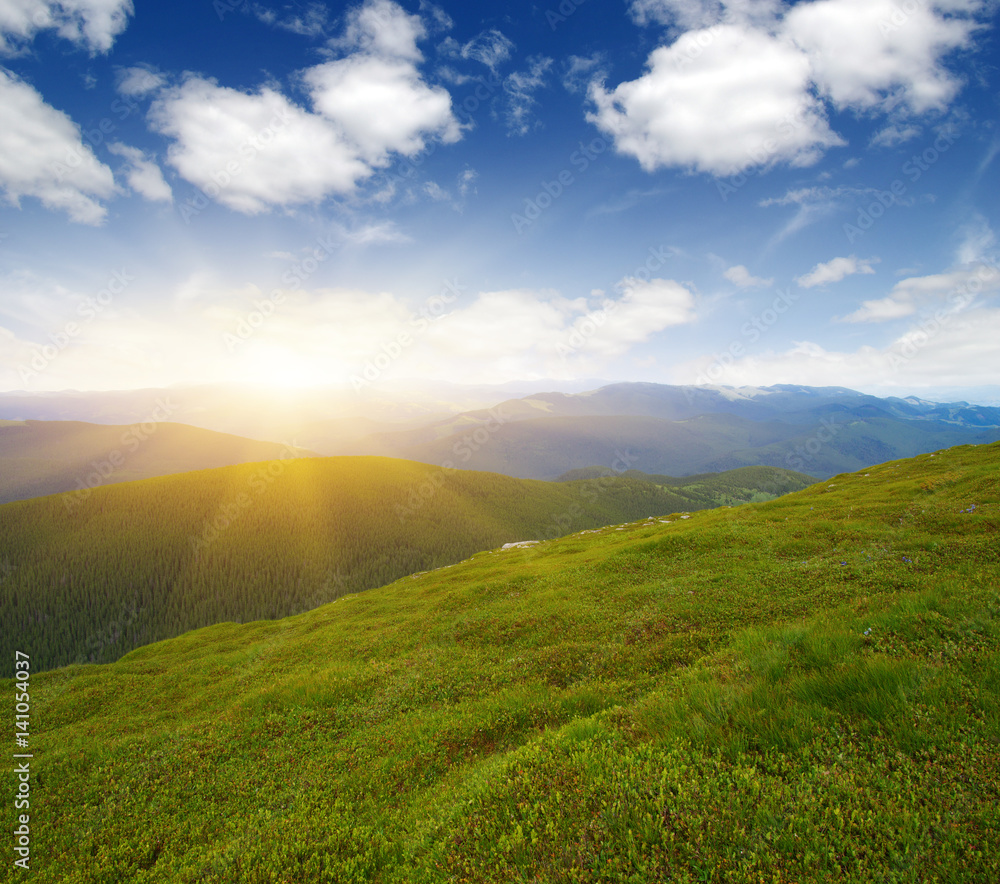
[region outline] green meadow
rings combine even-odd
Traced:
[[[31,879],[40,882],[261,882],[983,882],[1000,878],[1000,444],[961,447],[838,476],[768,502],[646,519],[579,532],[525,549],[491,550],[280,620],[214,625],[132,651],[112,664],[68,666],[31,677]],[[14,828],[12,801],[3,802],[3,830]]]

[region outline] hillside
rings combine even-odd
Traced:
[[[57,493],[72,492],[64,501],[71,509],[87,496],[92,489],[103,485],[208,468],[298,456],[312,456],[312,452],[294,446],[254,440],[152,418],[132,425],[104,425],[73,421],[0,421],[0,503]]]
[[[617,882],[996,882],[1000,875],[1000,664],[999,445],[964,447],[843,475],[774,501],[575,534],[531,549],[483,552],[452,568],[422,574],[277,622],[218,625],[135,651],[113,665],[72,667],[31,676],[31,751],[44,760],[31,860],[37,882]],[[12,802],[3,802],[2,826],[14,830]]]
[[[505,542],[548,538],[629,519],[734,502],[727,496],[615,477],[568,483],[543,483],[379,458],[314,458],[235,466],[95,489],[87,498],[59,495],[0,506],[0,620],[5,623],[0,650],[6,674],[16,645],[32,645],[38,669],[77,661],[110,662],[135,647],[222,621],[246,621],[287,616],[418,571],[442,566]],[[765,470],[757,479],[769,488],[772,480]],[[759,489],[745,488],[747,500]]]
[[[802,473],[770,467],[744,467],[717,473],[709,473],[679,477],[647,474],[637,470],[630,470],[620,474],[622,478],[648,482],[664,490],[668,490],[686,502],[688,507],[675,507],[696,510],[722,505],[737,505],[752,502],[762,502],[812,485],[812,478]],[[590,467],[570,471],[558,477],[557,481],[594,480],[613,476],[612,471],[604,467]]]

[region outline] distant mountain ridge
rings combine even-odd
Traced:
[[[818,388],[793,385],[776,385],[767,387],[677,386],[638,382],[612,384],[584,393],[541,393],[500,403],[496,408],[515,420],[537,417],[569,417],[622,415],[652,417],[668,420],[685,420],[702,414],[727,413],[753,420],[780,417],[787,420],[806,421],[816,414],[839,408],[872,408],[902,420],[935,420],[972,428],[1000,427],[1000,407],[974,406],[966,402],[938,403],[916,398],[882,398],[841,387]],[[453,419],[479,420],[483,412],[471,412]]]
[[[608,384],[585,392],[538,392],[519,398],[501,398],[510,387],[465,387],[455,384],[415,386],[412,392],[368,390],[361,396],[345,391],[229,391],[211,386],[169,392],[174,409],[171,420],[263,440],[280,441],[324,455],[379,455],[459,468],[501,472],[514,477],[554,479],[566,471],[591,466],[608,466],[624,451],[640,459],[635,468],[650,473],[680,476],[759,465],[797,470],[818,478],[959,444],[980,444],[1000,440],[1000,408],[959,402],[937,403],[916,396],[880,398],[843,387],[813,387],[785,384],[764,387],[692,386],[633,382]],[[92,415],[90,419],[103,423],[112,415],[147,413],[156,390],[112,393],[0,394],[0,417],[48,414]]]
[[[643,472],[683,476],[700,472],[716,472],[745,466],[766,465],[798,470],[819,478],[958,444],[981,444],[1000,440],[1000,408],[971,406],[966,403],[932,403],[917,399],[883,399],[844,388],[814,388],[785,385],[764,388],[690,387],[634,383],[609,385],[583,394],[544,393],[501,403],[491,409],[468,412],[403,431],[375,433],[339,450],[343,454],[364,450],[430,463],[458,460],[459,467],[496,471],[519,477],[552,479],[571,469],[611,463],[618,451],[629,450]]]

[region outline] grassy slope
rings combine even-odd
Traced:
[[[136,651],[112,666],[70,667],[32,678],[32,745],[38,767],[34,864],[37,882],[564,881],[996,882],[1000,874],[1000,574],[996,553],[1000,519],[1000,445],[967,447],[845,475],[769,503],[569,537],[528,550],[480,553],[461,565],[407,579],[280,622],[215,626]],[[10,832],[11,802],[4,802],[2,826]]]
[[[170,474],[310,453],[276,443],[259,441],[171,422],[148,423],[129,426],[112,426],[73,421],[0,422],[0,503],[97,486]]]
[[[648,484],[620,478],[579,483],[544,483],[469,471],[450,471],[388,458],[302,459],[241,465],[99,488],[83,501],[58,495],[0,506],[0,620],[6,627],[0,637],[0,673],[11,673],[13,646],[17,641],[34,647],[37,668],[51,668],[73,662],[111,662],[135,647],[217,622],[277,618],[313,608],[345,594],[382,585],[410,573],[459,561],[474,552],[512,541],[559,536],[571,531],[654,514],[710,506]]]

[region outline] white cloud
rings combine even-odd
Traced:
[[[933,0],[900,6],[895,0],[814,0],[786,6],[774,0],[636,0],[629,7],[638,24],[666,24],[677,38],[649,54],[646,73],[609,91],[595,80],[589,94],[596,108],[587,118],[615,139],[617,151],[634,156],[647,171],[670,166],[723,175],[782,162],[809,166],[829,147],[845,143],[828,127],[825,98],[838,109],[890,113],[893,120],[874,137],[873,144],[891,145],[912,137],[917,129],[904,117],[945,109],[962,84],[945,66],[948,54],[968,46],[978,25],[973,17],[988,8],[984,0]]]
[[[991,259],[995,260],[996,237],[987,219],[979,213],[975,213],[971,219],[963,225],[960,231],[962,240],[956,251],[956,263],[960,266],[973,264]]]
[[[876,322],[894,319],[916,313],[919,308],[934,313],[942,309],[949,314],[965,312],[973,307],[981,295],[1000,291],[1000,269],[990,263],[973,263],[943,273],[903,279],[896,284],[886,298],[864,302],[860,308],[843,319],[848,322]]]
[[[724,14],[724,4],[718,0],[633,0],[630,7],[633,18],[639,25],[647,25],[653,23],[676,26],[685,29],[696,29],[720,21]]]
[[[432,200],[439,201],[445,201],[450,199],[450,195],[435,182],[431,181],[424,184],[423,190]]]
[[[89,146],[83,143],[79,129],[68,116],[47,104],[35,88],[0,68],[0,185],[8,202],[19,207],[21,197],[37,197],[47,208],[66,212],[73,221],[89,224],[100,224],[106,216],[106,210],[99,200],[113,196],[115,189],[112,171],[97,159]]]
[[[586,117],[614,139],[617,151],[634,156],[647,172],[672,165],[722,176],[783,161],[800,167],[817,161],[825,148],[844,143],[828,126],[820,103],[809,93],[810,62],[802,52],[763,30],[722,24],[710,32],[688,31],[671,45],[654,49],[647,62],[647,72],[637,80],[623,83],[609,92],[597,82],[591,84],[590,97],[597,109]]]
[[[528,59],[529,67],[526,71],[511,73],[504,81],[505,103],[505,113],[508,133],[523,136],[532,128],[532,114],[536,101],[534,94],[537,90],[545,85],[545,76],[554,61],[547,57],[533,57]]]
[[[388,153],[395,152],[411,156],[424,149],[427,137],[436,137],[445,143],[456,142],[461,136],[460,127],[451,110],[451,97],[445,89],[425,85],[414,65],[406,59],[380,57],[361,54],[310,68],[304,76],[316,109],[328,119],[366,162],[378,166],[385,165]]]
[[[460,47],[458,51],[462,58],[475,60],[483,64],[495,73],[500,65],[509,59],[515,44],[496,28],[482,32]]]
[[[694,295],[682,285],[669,280],[621,280],[609,309],[585,298],[568,299],[553,291],[518,289],[455,296],[447,291],[420,302],[388,292],[336,289],[288,291],[251,333],[238,337],[238,329],[270,294],[252,285],[230,288],[213,274],[200,273],[175,288],[139,302],[131,300],[127,312],[113,305],[85,328],[29,386],[33,389],[60,389],[85,383],[90,388],[114,387],[114,379],[127,376],[135,386],[160,386],[168,383],[267,380],[284,355],[297,361],[297,372],[317,383],[346,383],[370,361],[394,352],[382,379],[462,375],[468,382],[500,381],[513,376],[548,376],[578,369],[595,370],[661,331],[694,319]],[[33,339],[45,342],[53,315],[72,315],[80,296],[30,281],[22,286],[37,298],[27,317],[38,330]],[[0,388],[24,388],[15,371],[39,345],[15,338],[0,351]],[[561,352],[586,320],[600,312],[604,319],[593,335],[584,329],[584,347],[573,345],[568,360]]]
[[[324,4],[312,2],[305,5],[285,6],[279,11],[265,7],[258,3],[253,4],[251,12],[259,20],[273,27],[303,36],[316,37],[325,35],[328,24],[329,9]]]
[[[869,144],[874,147],[885,147],[890,148],[915,138],[922,130],[913,124],[900,124],[890,123],[872,136]]]
[[[599,71],[605,63],[604,56],[600,53],[595,53],[590,56],[584,56],[570,55],[567,61],[563,67],[562,84],[567,91],[574,93],[584,90],[591,79],[600,76]]]
[[[729,268],[723,273],[724,277],[735,285],[740,288],[770,286],[773,282],[773,278],[764,278],[754,277],[744,265],[736,265]]]
[[[659,279],[643,280],[624,278],[616,287],[620,297],[609,300],[606,306],[589,309],[586,299],[567,299],[552,291],[513,290],[481,293],[470,304],[455,306],[445,320],[433,324],[426,337],[427,350],[421,355],[428,363],[433,359],[482,365],[498,378],[535,372],[561,373],[571,366],[596,371],[608,359],[621,355],[665,329],[694,320],[694,298],[690,291],[675,281]]]
[[[955,269],[947,272],[919,277],[910,277],[897,282],[892,291],[893,296],[902,296],[910,298],[943,298],[951,294],[968,290],[975,294],[981,292],[985,293],[1000,290],[1000,270],[995,266],[985,263]]]
[[[232,209],[249,214],[264,212],[271,207],[317,202],[332,193],[347,193],[373,171],[327,120],[304,110],[269,88],[248,94],[193,76],[180,85],[163,93],[151,107],[149,117],[153,129],[175,140],[168,150],[168,161],[181,176]]]
[[[844,386],[857,389],[899,388],[910,394],[919,387],[995,385],[1000,372],[1000,349],[995,345],[1000,336],[1000,309],[978,309],[961,315],[915,319],[910,328],[883,347],[864,346],[852,351],[829,350],[814,342],[799,342],[783,353],[770,352],[738,359],[724,365],[709,356],[681,367],[677,375],[677,382],[695,382],[711,367],[714,383],[737,385],[762,385],[790,383],[814,386]]]
[[[345,31],[341,37],[331,41],[331,45],[347,52],[361,52],[375,55],[405,59],[415,62],[422,60],[422,55],[416,43],[426,36],[426,30],[420,17],[408,13],[393,0],[368,0],[362,6],[354,8],[348,13]]]
[[[151,66],[145,65],[138,65],[117,70],[117,89],[120,94],[131,97],[142,97],[163,87],[167,81],[163,74]]]
[[[896,319],[911,315],[916,311],[915,305],[911,302],[896,299],[890,296],[885,298],[864,301],[859,309],[845,317],[843,321],[856,323],[861,322],[878,322]]]
[[[86,48],[95,53],[109,51],[115,39],[127,26],[128,18],[133,12],[132,0],[0,0],[0,54],[15,53],[26,43],[31,41],[38,31],[54,29],[63,38]]]
[[[480,175],[475,169],[468,168],[458,175],[458,190],[461,197],[464,198],[470,194],[477,194],[477,189],[475,183]]]
[[[173,202],[173,195],[171,189],[163,177],[160,167],[139,149],[120,143],[112,143],[107,146],[113,154],[123,157],[126,161],[125,172],[127,181],[131,189],[150,201]]]
[[[612,356],[622,354],[631,346],[648,340],[651,336],[668,328],[692,322],[695,318],[695,301],[692,292],[682,284],[675,281],[655,278],[648,281],[627,277],[617,283],[616,290],[624,292],[609,313],[607,325],[594,336],[593,349],[605,356]]]
[[[453,27],[454,23],[449,14],[441,7],[426,0],[420,0],[419,5],[419,12],[431,21],[433,31],[445,31],[449,30]]]
[[[634,20],[641,25],[660,24],[683,30],[698,29],[723,22],[741,24],[774,25],[782,9],[782,0],[632,0],[630,11]]]
[[[864,109],[879,106],[893,108],[903,104],[916,113],[943,108],[954,96],[960,84],[941,62],[946,53],[967,45],[975,24],[960,14],[974,5],[964,2],[933,2],[899,5],[893,0],[817,0],[794,5],[784,17],[785,33],[809,54],[816,86],[840,108]]]
[[[449,144],[461,138],[461,128],[452,112],[449,92],[424,83],[414,63],[421,57],[415,41],[424,34],[420,20],[387,0],[372,0],[349,14],[345,34],[336,44],[351,54],[304,70],[301,79],[309,92],[315,112],[299,107],[269,85],[248,93],[219,85],[214,81],[191,75],[182,84],[161,94],[149,112],[153,129],[173,139],[167,160],[185,178],[228,207],[252,215],[273,207],[318,202],[329,196],[349,194],[376,169],[388,166],[392,152],[412,156],[422,151],[430,138]]]
[[[353,246],[361,246],[390,244],[395,245],[412,243],[412,238],[399,229],[394,221],[389,220],[385,221],[346,227],[339,225],[334,225],[334,230],[340,241]]]
[[[876,259],[859,259],[852,255],[848,257],[837,257],[827,262],[817,264],[807,273],[800,277],[796,277],[796,281],[800,287],[807,288],[838,282],[848,276],[857,274],[870,275],[875,273],[872,264]]]

